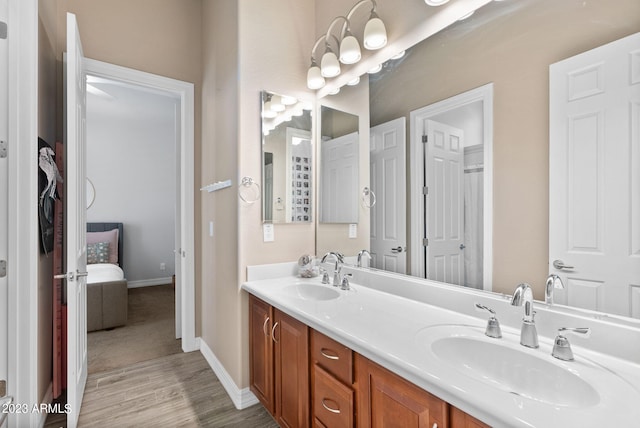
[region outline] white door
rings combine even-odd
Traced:
[[[370,129],[370,161],[371,189],[376,197],[376,203],[371,209],[371,219],[370,252],[372,257],[371,266],[380,269],[406,274],[406,155],[406,119],[402,117],[376,126]]]
[[[320,217],[320,221],[326,223],[357,223],[358,215],[358,180],[359,134],[356,132],[321,142],[321,159],[322,171]]]
[[[638,33],[557,63],[550,66],[550,189],[549,272],[561,275],[565,286],[565,290],[557,290],[559,303],[640,318],[640,33]],[[553,266],[556,260],[574,268],[559,269]]]
[[[426,121],[427,139],[425,152],[426,220],[426,236],[428,240],[426,258],[426,277],[433,280],[460,285],[464,284],[464,158],[463,130],[431,120]]]
[[[0,263],[7,260],[8,252],[8,162],[6,157],[2,158],[4,144],[8,143],[8,42],[6,38],[6,24],[8,16],[7,0],[0,0]],[[0,321],[0,368],[0,397],[6,396],[6,385],[8,365],[8,331],[7,327],[8,313],[8,282],[7,277],[0,264]],[[3,417],[0,413],[0,422]]]
[[[67,313],[68,369],[67,386],[67,402],[71,408],[67,422],[67,427],[76,427],[79,415],[87,376],[87,336],[86,313],[86,184],[85,120],[86,108],[85,75],[83,69],[83,54],[75,15],[67,13],[66,113],[66,159],[65,222]]]
[[[182,250],[180,246],[182,241],[181,234],[182,230],[181,225],[182,221],[181,216],[182,186],[177,184],[176,189],[175,210],[174,251],[174,262],[175,270],[174,274],[175,282],[175,339],[182,339],[182,288],[183,284],[182,273]],[[175,150],[176,156],[175,166],[176,176],[176,183],[180,183],[181,177],[181,128],[180,103],[178,100],[174,107]]]

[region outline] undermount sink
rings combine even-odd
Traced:
[[[339,297],[340,293],[335,289],[326,286],[304,283],[300,283],[288,286],[283,289],[285,293],[304,300],[323,301],[335,299]]]
[[[480,329],[468,326],[452,326],[439,326],[422,330],[415,339],[428,343],[429,351],[436,359],[468,377],[472,378],[505,392],[559,407],[585,408],[597,405],[600,401],[600,396],[596,389],[583,377],[579,370],[572,370],[570,364],[574,364],[574,368],[578,368],[575,362],[567,363],[557,362],[543,351],[525,348],[518,344],[516,335],[511,340],[487,338]]]

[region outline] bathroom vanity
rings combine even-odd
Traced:
[[[520,346],[520,325],[523,315],[523,308],[511,306],[505,297],[442,285],[432,281],[372,270],[345,267],[342,271],[353,275],[349,291],[323,284],[319,278],[304,279],[293,276],[294,264],[281,264],[268,267],[249,267],[248,281],[242,286],[250,295],[250,343],[251,389],[282,427],[367,427],[371,426],[434,427],[499,427],[628,426],[640,419],[640,411],[635,404],[640,398],[640,330],[632,322],[628,325],[605,316],[555,308],[535,301],[540,347],[536,349]],[[554,336],[560,327],[589,327],[594,332],[589,340],[571,335],[575,361],[562,361],[551,356]],[[502,326],[502,339],[485,336],[488,315],[475,309],[475,302],[493,308]]]

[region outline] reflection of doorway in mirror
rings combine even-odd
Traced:
[[[411,214],[412,238],[410,246],[411,274],[435,280],[480,289],[490,290],[490,272],[491,253],[486,250],[490,244],[491,204],[486,204],[485,199],[490,198],[491,177],[487,175],[486,164],[491,161],[491,127],[492,85],[490,84],[411,112],[411,158],[412,163],[411,184]]]
[[[273,222],[273,199],[274,185],[273,168],[274,158],[273,153],[266,152],[264,153],[263,186],[264,195],[263,198],[263,204],[264,222]]]

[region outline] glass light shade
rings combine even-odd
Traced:
[[[281,112],[285,110],[285,106],[282,102],[281,97],[277,95],[273,95],[270,102],[270,109],[276,112]]]
[[[393,60],[396,60],[401,58],[405,55],[406,51],[402,51],[390,58]]]
[[[344,64],[353,64],[358,62],[361,58],[361,52],[359,44],[357,40],[354,36],[347,32],[340,45],[340,61]]]
[[[425,0],[425,3],[430,6],[439,6],[444,4],[448,2],[450,0]]]
[[[358,85],[360,81],[360,77],[358,75],[357,77],[351,80],[346,84],[349,86],[354,86]]]
[[[325,84],[325,80],[321,73],[320,67],[314,64],[308,69],[307,80],[307,85],[309,89],[314,90],[322,88]]]
[[[340,64],[336,55],[332,50],[328,49],[324,54],[321,61],[321,73],[323,77],[333,77],[339,75],[341,71]]]
[[[340,92],[340,88],[339,87],[329,92],[329,95],[336,95]]]
[[[364,41],[363,43],[366,49],[370,50],[374,50],[379,49],[385,46],[387,42],[387,38],[386,29],[383,21],[374,14],[372,16],[367,23],[365,27],[364,34]]]

